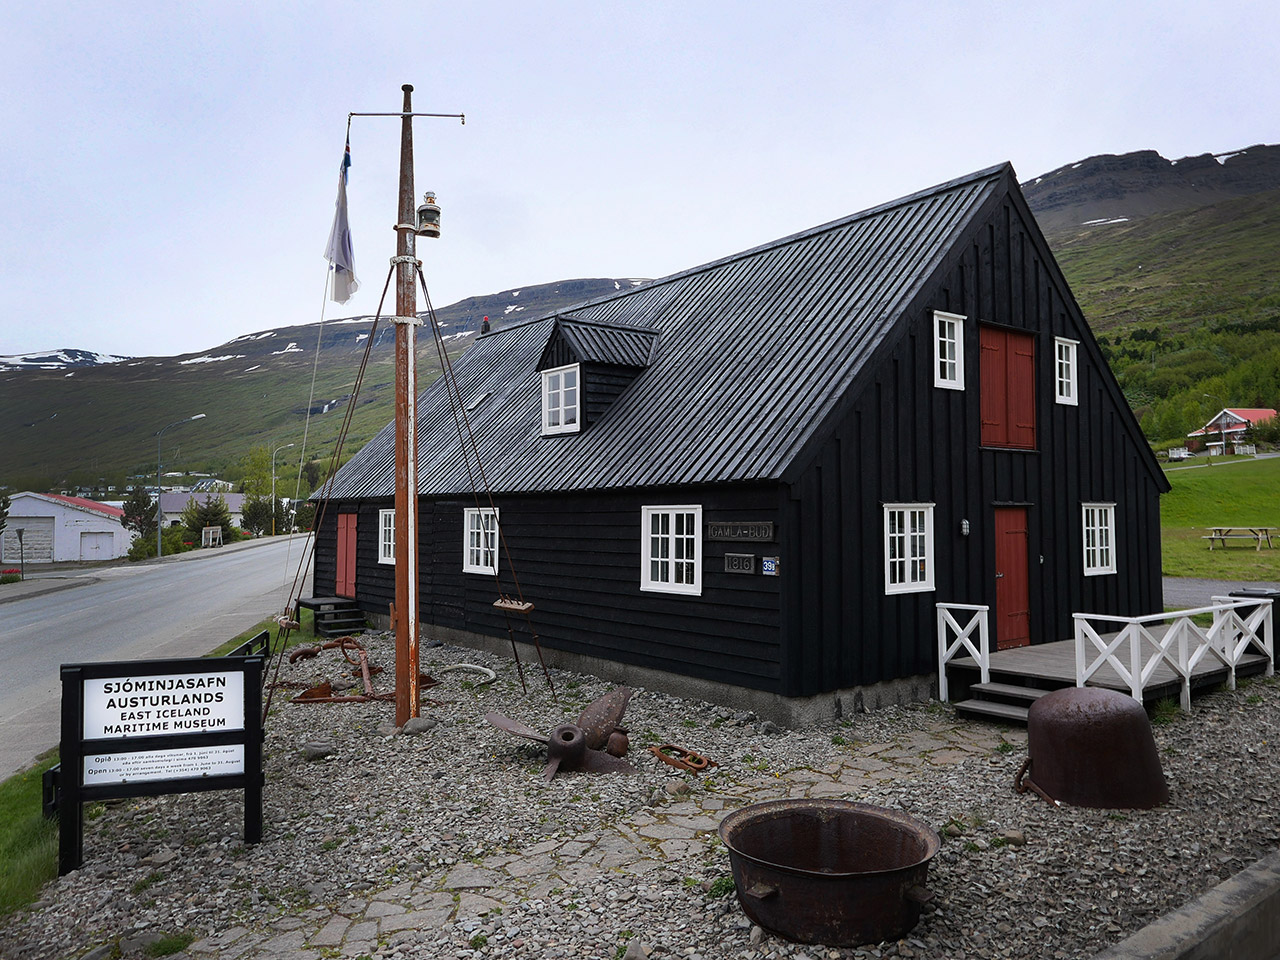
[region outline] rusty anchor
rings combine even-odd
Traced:
[[[317,656],[324,649],[339,649],[347,662],[353,666],[352,675],[363,679],[364,695],[336,695],[330,682],[326,681],[302,692],[290,700],[295,703],[355,703],[375,701],[394,701],[395,692],[377,693],[373,687],[372,676],[382,672],[382,668],[370,664],[367,650],[352,637],[343,637],[314,647],[300,648],[290,655],[290,662]],[[425,689],[437,685],[439,681],[424,673],[419,673],[419,689]]]
[[[549,761],[543,771],[544,780],[549,782],[559,770],[571,771],[580,770],[597,773],[637,773],[636,767],[622,758],[628,748],[627,731],[619,725],[632,693],[631,688],[621,687],[589,704],[574,724],[561,724],[548,734],[544,734],[526,725],[495,712],[486,713],[485,719],[492,725],[510,734],[546,744]]]
[[[679,769],[694,772],[702,772],[709,766],[719,766],[716,762],[691,750],[670,743],[666,743],[658,746],[652,746],[648,748],[656,757],[669,765]]]

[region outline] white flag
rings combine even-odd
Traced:
[[[347,172],[351,164],[349,138],[348,138],[340,171],[335,215],[325,255],[334,272],[331,299],[339,303],[345,303],[358,289],[359,283],[355,273],[352,242],[348,219],[346,190]]]

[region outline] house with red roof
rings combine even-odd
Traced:
[[[21,562],[30,563],[106,560],[115,559],[126,555],[132,540],[132,533],[123,527],[124,510],[119,507],[75,496],[23,492],[12,495],[7,521],[0,536],[0,563],[7,567]]]
[[[1268,421],[1276,416],[1277,410],[1268,408],[1224,408],[1203,427],[1188,434],[1194,446],[1202,439],[1209,455],[1224,455],[1224,447],[1225,453],[1242,454],[1252,454],[1256,452],[1252,443],[1246,439],[1246,431],[1252,426]]]

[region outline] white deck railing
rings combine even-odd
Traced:
[[[1192,670],[1207,656],[1213,656],[1227,668],[1229,688],[1235,689],[1237,664],[1251,647],[1268,657],[1266,676],[1274,674],[1274,625],[1271,599],[1214,598],[1211,606],[1136,617],[1075,613],[1076,686],[1082,687],[1106,664],[1115,670],[1137,701],[1143,702],[1143,692],[1162,663],[1167,665],[1181,681],[1181,707],[1189,711]],[[1213,614],[1210,627],[1202,628],[1190,618],[1203,614]],[[1100,629],[1100,624],[1121,624],[1119,632],[1108,638],[1109,630]]]
[[[963,647],[979,665],[982,683],[988,682],[990,673],[990,652],[988,618],[989,605],[971,605],[951,603],[937,603],[938,672],[939,678],[939,700],[947,703],[949,698],[946,666]],[[962,627],[955,614],[962,613],[970,614],[967,621]],[[973,634],[976,629],[978,633],[977,645],[974,644]]]

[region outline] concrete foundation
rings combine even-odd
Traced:
[[[923,675],[861,687],[848,688],[804,698],[790,698],[771,693],[618,662],[604,658],[580,655],[543,647],[543,658],[548,666],[596,676],[618,684],[655,689],[676,696],[699,699],[741,711],[751,711],[761,718],[789,728],[804,728],[838,720],[843,717],[892,705],[927,700],[936,693],[936,675]],[[423,624],[422,644],[429,642],[426,638],[510,657],[510,640],[470,632]],[[537,650],[528,642],[516,641],[520,659],[531,683],[540,680]],[[387,617],[369,617],[381,629],[391,629]]]

